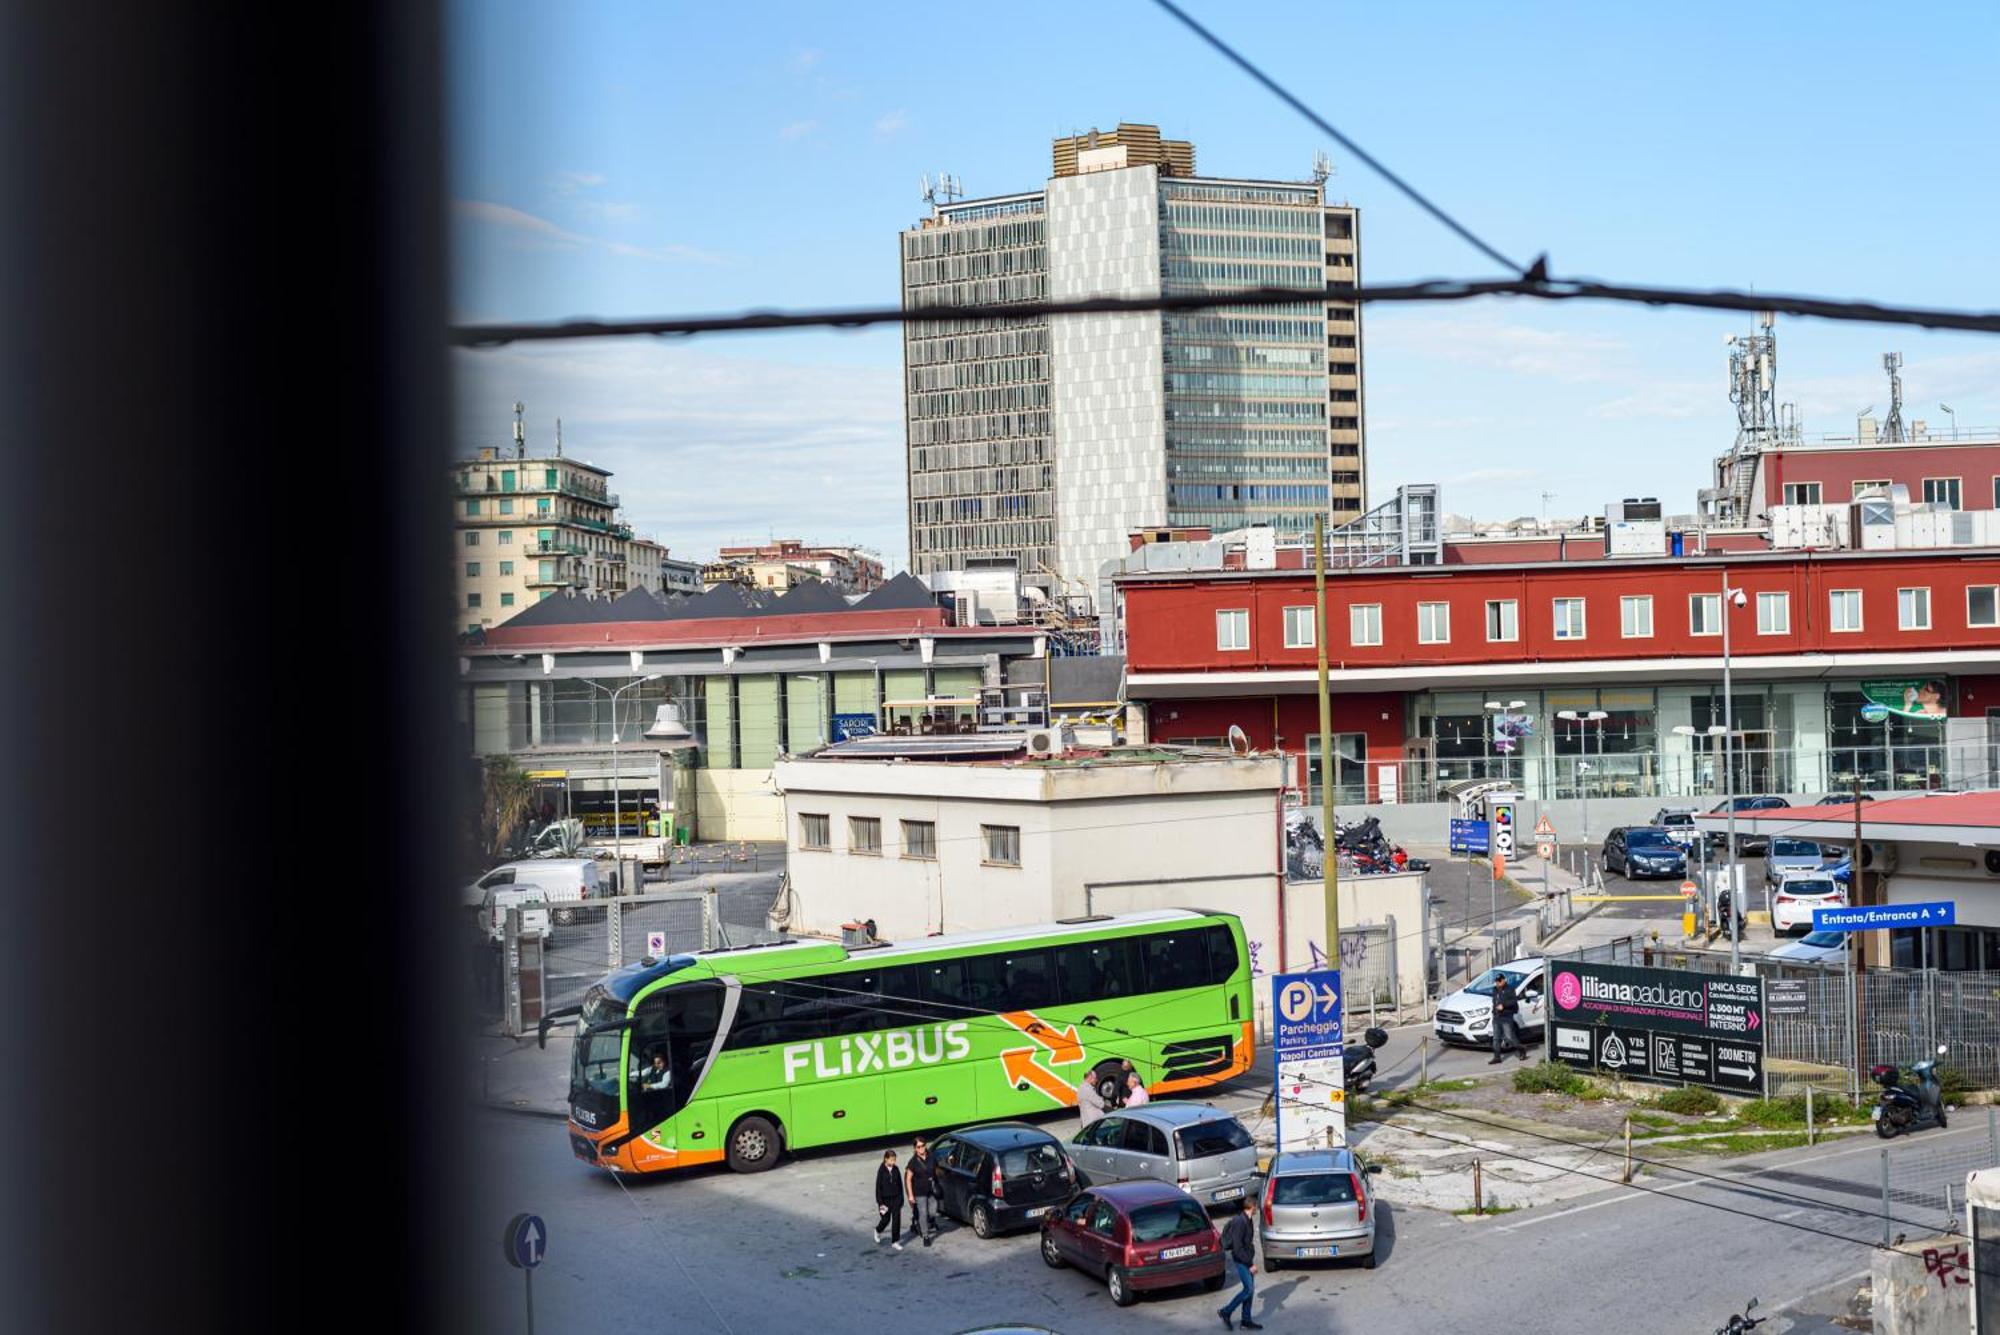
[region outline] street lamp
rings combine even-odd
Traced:
[[[1597,759],[1601,764],[1603,725],[1609,714],[1601,709],[1582,712],[1565,710],[1557,712],[1558,719],[1580,724],[1593,722],[1597,724]],[[1579,787],[1582,799],[1582,841],[1587,851],[1591,843],[1588,818],[1588,786],[1581,779],[1581,772],[1593,769],[1588,761],[1579,761]],[[1587,745],[1588,737],[1587,730],[1584,739]],[[1589,752],[1586,744],[1585,753]]]
[[[1517,711],[1525,708],[1527,702],[1523,700],[1513,700],[1503,704],[1497,701],[1487,701],[1484,706],[1486,710],[1496,715],[1495,726],[1491,731],[1497,733],[1498,716],[1504,712]],[[1496,752],[1500,752],[1502,759],[1502,770],[1501,779],[1505,782],[1505,752],[1500,749],[1498,736],[1494,736],[1493,741]]]
[[[1955,442],[1958,436],[1955,411],[1947,404],[1940,403],[1939,407],[1943,411],[1951,418],[1952,426],[1952,436]]]
[[[660,679],[665,674],[653,673],[635,679],[616,689],[607,688],[587,678],[579,678],[583,684],[611,698],[612,714],[612,727],[610,743],[610,757],[614,791],[613,831],[614,839],[614,860],[621,876],[623,872],[622,851],[622,791],[617,749],[620,739],[618,728],[618,698],[629,690]],[[633,892],[644,892],[642,883]]]
[[[1741,909],[1741,895],[1736,885],[1735,860],[1734,811],[1733,778],[1725,759],[1725,799],[1728,827],[1725,868],[1731,899],[1730,926],[1733,971],[1738,959],[1738,919]],[[1711,725],[1704,730],[1685,725],[1677,725],[1672,730],[1677,734],[1690,737],[1723,737],[1727,756],[1729,728],[1719,725]]]

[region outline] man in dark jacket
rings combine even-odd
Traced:
[[[875,1179],[875,1200],[878,1210],[874,1232],[877,1244],[881,1243],[887,1233],[895,1250],[902,1250],[902,1208],[905,1197],[905,1186],[902,1173],[898,1169],[895,1150],[885,1151]]]
[[[1504,1050],[1512,1049],[1520,1060],[1527,1060],[1528,1053],[1520,1038],[1517,1020],[1518,999],[1509,975],[1502,971],[1496,980],[1493,991],[1493,1010],[1491,1036],[1493,1054],[1488,1064],[1499,1064],[1503,1059]]]
[[[1240,1204],[1239,1212],[1228,1221],[1222,1232],[1223,1250],[1234,1267],[1241,1288],[1238,1294],[1218,1313],[1227,1329],[1236,1329],[1231,1316],[1240,1308],[1242,1330],[1259,1330],[1263,1327],[1251,1317],[1256,1257],[1253,1218],[1258,1203],[1254,1195],[1246,1194]]]
[[[924,1247],[930,1247],[938,1232],[937,1208],[942,1189],[937,1162],[931,1155],[924,1137],[919,1136],[914,1139],[913,1156],[905,1175],[907,1194],[912,1210],[912,1232],[921,1236]]]

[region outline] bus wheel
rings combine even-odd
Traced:
[[[746,1173],[763,1171],[775,1166],[780,1152],[781,1143],[777,1127],[766,1117],[751,1114],[740,1120],[731,1131],[727,1145],[727,1162],[733,1170]]]

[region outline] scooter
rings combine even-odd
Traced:
[[[1386,1031],[1378,1027],[1370,1027],[1363,1035],[1364,1046],[1357,1053],[1351,1050],[1345,1055],[1344,1068],[1344,1081],[1347,1092],[1357,1094],[1364,1092],[1368,1083],[1377,1073],[1377,1064],[1374,1053],[1386,1044],[1388,1037]]]
[[[1899,1083],[1897,1066],[1884,1064],[1870,1067],[1870,1077],[1884,1090],[1870,1113],[1878,1136],[1887,1140],[1899,1134],[1933,1128],[1944,1129],[1948,1122],[1937,1071],[1937,1061],[1917,1062],[1911,1069],[1915,1079],[1914,1085]],[[1947,1048],[1941,1044],[1937,1050],[1940,1057],[1946,1054]]]
[[[1714,1335],[1740,1335],[1769,1319],[1750,1316],[1758,1305],[1758,1300],[1752,1297],[1741,1314],[1732,1315],[1724,1326],[1717,1329]]]
[[[1716,918],[1719,931],[1725,935],[1730,934],[1732,912],[1735,916],[1736,934],[1740,939],[1745,922],[1740,906],[1734,905],[1731,891],[1725,886],[1716,892]]]

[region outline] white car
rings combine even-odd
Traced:
[[[550,913],[541,888],[533,885],[502,886],[484,891],[479,913],[479,924],[495,943],[504,942],[506,916],[509,909],[520,909],[520,931],[522,938],[540,938],[545,944],[551,940]]]
[[[1829,875],[1822,873],[1788,875],[1768,892],[1768,905],[1774,932],[1781,934],[1812,927],[1814,910],[1847,906],[1847,891]]]
[[[557,924],[568,925],[582,915],[574,905],[584,900],[603,898],[606,893],[606,885],[597,862],[589,858],[529,859],[506,863],[490,871],[464,888],[463,902],[469,906],[482,905],[487,891],[516,888],[537,890],[539,898],[553,905]]]
[[[1824,963],[1837,965],[1845,963],[1847,951],[1847,932],[1839,930],[1826,930],[1812,932],[1771,952],[1768,959],[1796,963]]]
[[[1443,1042],[1480,1046],[1492,1042],[1492,992],[1499,974],[1505,972],[1512,980],[1519,1004],[1516,1020],[1524,1042],[1539,1038],[1545,1022],[1546,962],[1541,958],[1521,958],[1487,971],[1463,988],[1441,999],[1434,1017],[1434,1031]]]

